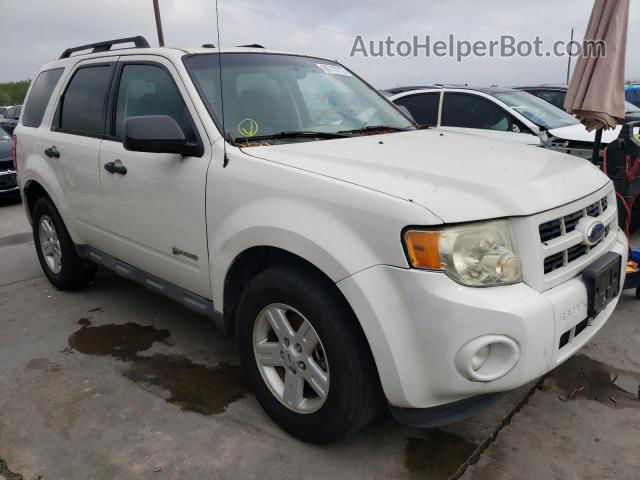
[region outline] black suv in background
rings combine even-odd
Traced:
[[[0,120],[0,128],[4,129],[7,133],[12,134],[18,122],[22,108],[22,104],[17,106],[11,107],[6,110],[3,115],[3,119]]]
[[[0,129],[0,198],[11,197],[19,197],[19,191],[12,155],[12,143],[10,134],[1,128]]]

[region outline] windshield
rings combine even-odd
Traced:
[[[11,137],[10,136],[4,129],[0,127],[0,142],[6,142],[11,141]]]
[[[224,124],[224,128],[229,137],[237,141],[247,142],[251,139],[279,136],[278,142],[317,140],[321,137],[282,135],[305,132],[324,133],[323,139],[333,136],[377,133],[372,127],[387,127],[386,131],[413,129],[415,125],[377,92],[339,64],[326,60],[291,55],[240,53],[194,55],[186,58],[185,63],[205,102],[220,127]],[[218,60],[222,61],[222,75],[220,75]],[[220,76],[222,76],[222,97],[220,86]],[[221,114],[224,107],[224,120]]]
[[[500,100],[538,126],[544,129],[553,129],[578,124],[579,122],[576,118],[546,101],[539,98],[526,92],[506,92],[493,94],[494,97]]]

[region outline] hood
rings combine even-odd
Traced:
[[[393,134],[364,136],[352,138],[243,148],[246,154],[358,185],[420,204],[448,223],[472,221],[500,217],[529,215],[560,206],[579,199],[605,186],[610,180],[591,164],[579,158],[536,147],[499,142],[474,136],[429,130],[420,130]]]
[[[560,139],[579,142],[589,142],[593,143],[595,140],[595,131],[589,132],[587,130],[580,122],[579,124],[548,130],[549,134]],[[602,139],[602,143],[607,144],[615,140],[618,136],[622,127],[618,125],[615,129],[603,131]]]

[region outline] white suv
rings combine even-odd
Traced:
[[[226,331],[234,334],[259,403],[282,428],[305,441],[330,443],[366,424],[386,402],[400,423],[431,427],[459,420],[490,404],[498,395],[536,379],[573,355],[606,323],[618,301],[629,246],[618,227],[615,194],[610,180],[587,162],[568,155],[466,135],[419,129],[384,97],[349,70],[331,60],[254,48],[150,48],[141,36],[70,49],[59,60],[43,66],[32,85],[15,137],[17,169],[41,267],[55,288],[70,289],[91,283],[98,263],[211,318]],[[137,48],[112,50],[113,45],[132,40]],[[91,54],[70,55],[83,48]]]

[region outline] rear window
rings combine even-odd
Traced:
[[[102,136],[104,132],[106,103],[106,99],[112,76],[112,65],[100,65],[80,68],[74,75],[61,99],[59,117],[59,129],[69,133],[91,136]]]
[[[24,108],[22,124],[28,127],[38,127],[41,125],[45,111],[53,91],[59,80],[65,68],[57,68],[40,73],[35,81],[30,93],[27,103]]]

